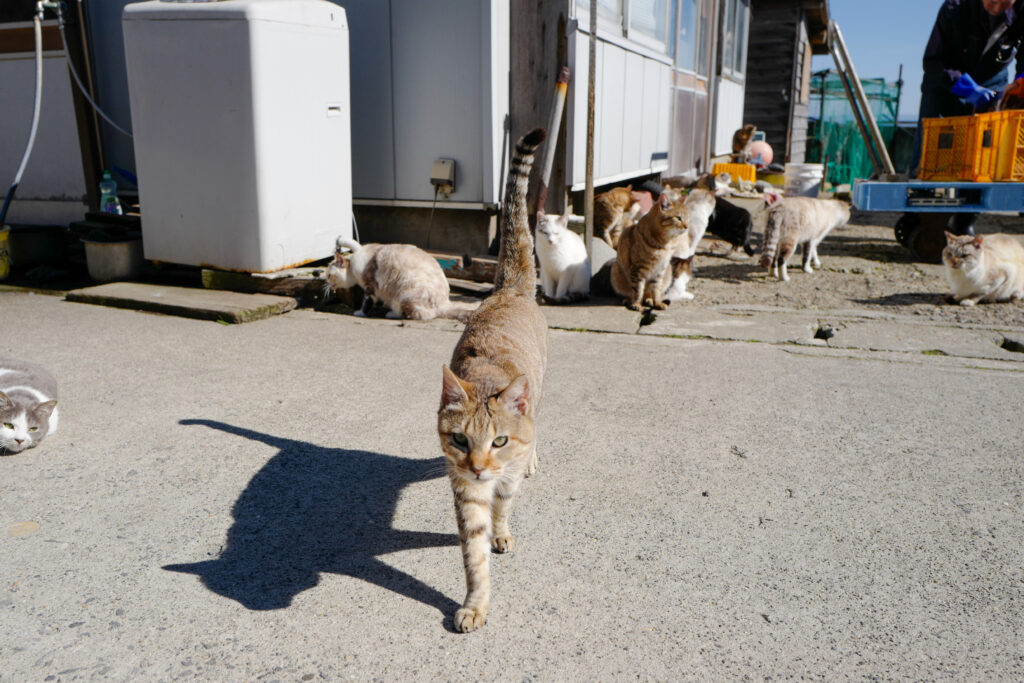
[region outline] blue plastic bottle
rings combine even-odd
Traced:
[[[99,184],[100,191],[101,191],[100,206],[102,213],[108,213],[122,215],[123,211],[117,195],[117,185],[115,180],[113,180],[109,171],[104,171],[103,178]]]

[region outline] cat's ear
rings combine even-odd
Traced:
[[[8,397],[7,395],[0,391],[0,409],[9,409],[14,407],[13,400]]]
[[[570,214],[566,213],[560,216],[557,221],[563,228],[567,228],[568,226]]]
[[[525,375],[520,375],[498,395],[499,401],[504,408],[509,412],[517,413],[521,415],[525,415],[529,406],[530,398],[530,389],[528,380]]]
[[[664,192],[661,196],[658,201],[658,206],[663,209],[667,209],[671,207],[673,203],[672,197],[669,192]]]
[[[973,241],[973,246],[979,248],[982,246],[983,240],[982,235],[976,235]]]
[[[455,374],[446,364],[443,368],[443,386],[441,400],[441,409],[465,405],[468,401],[467,385],[459,378]]]
[[[41,417],[45,418],[48,420],[57,405],[57,400],[52,400],[40,404],[36,409],[36,413]]]
[[[956,235],[948,231],[944,231],[945,236],[947,241],[947,244],[952,244],[954,243],[956,239]]]

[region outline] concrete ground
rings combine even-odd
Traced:
[[[299,310],[264,321],[235,326],[65,302],[56,296],[0,291],[0,351],[49,366],[61,385],[61,429],[36,449],[0,460],[0,681],[128,680],[587,680],[860,679],[1021,680],[1024,676],[1024,474],[1022,418],[1024,328],[957,326],[861,312],[678,306],[642,327],[636,314],[609,304],[545,309],[553,329],[540,433],[540,470],[524,487],[511,524],[519,543],[512,554],[492,557],[493,594],[488,625],[471,635],[452,632],[452,616],[465,592],[453,511],[434,426],[442,371],[460,332],[456,322],[407,323]]]

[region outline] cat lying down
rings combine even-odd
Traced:
[[[449,298],[449,284],[437,260],[418,247],[406,244],[363,244],[338,237],[334,260],[327,269],[326,280],[331,289],[347,289],[359,284],[365,292],[363,308],[357,315],[368,315],[377,305],[389,309],[385,317],[429,320],[440,317],[465,321],[473,311],[452,303]]]

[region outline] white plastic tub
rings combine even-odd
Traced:
[[[824,168],[822,164],[811,164],[788,163],[785,165],[784,182],[785,196],[796,196],[817,197],[824,173]]]

